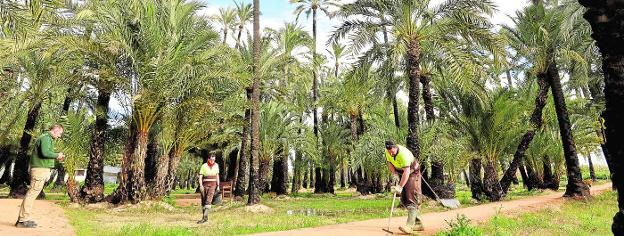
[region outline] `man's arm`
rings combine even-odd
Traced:
[[[54,152],[54,148],[51,137],[47,135],[41,137],[40,142],[41,153],[44,158],[51,159],[57,159],[59,155],[59,154]]]
[[[403,173],[399,185],[402,189],[405,186],[409,178],[409,175],[410,171],[411,171],[409,166],[404,168],[403,169]]]
[[[221,187],[220,186],[220,171],[218,163],[217,165],[217,188]]]
[[[198,182],[200,189],[203,189],[203,183],[202,179],[203,181],[203,177],[200,173],[198,176]]]
[[[388,162],[386,162],[389,169],[392,174],[397,175],[398,175],[398,174],[394,166],[394,165],[387,161]]]

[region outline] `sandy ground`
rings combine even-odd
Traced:
[[[523,199],[502,202],[490,203],[472,207],[464,208],[442,212],[428,213],[423,215],[422,217],[426,231],[420,233],[423,235],[432,235],[447,228],[447,221],[455,220],[458,214],[463,214],[467,217],[474,223],[484,222],[495,216],[499,210],[501,214],[512,215],[528,211],[534,211],[548,207],[555,207],[561,205],[566,199],[562,197],[562,193],[555,193],[551,194]],[[325,226],[313,228],[308,228],[286,231],[265,233],[256,235],[337,235],[341,236],[352,235],[390,235],[383,231],[388,225],[388,218],[385,219],[377,219],[334,225]],[[394,217],[391,219],[390,230],[394,232],[398,232],[398,227],[406,221],[406,217]],[[611,189],[611,183],[591,187],[592,196]]]
[[[31,228],[27,229],[23,228],[16,228],[14,225],[17,219],[22,201],[22,199],[0,199],[0,235],[40,236],[55,235],[70,236],[75,234],[74,230],[65,216],[62,208],[55,203],[48,201],[36,200],[34,204],[32,218],[38,224],[38,228]]]

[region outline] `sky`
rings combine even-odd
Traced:
[[[260,22],[261,28],[269,27],[277,29],[284,25],[284,23],[295,21],[296,17],[293,12],[297,4],[292,4],[287,0],[260,0],[261,15]],[[492,17],[493,24],[506,24],[511,25],[512,23],[508,15],[515,15],[515,11],[520,10],[529,4],[529,1],[523,0],[518,1],[500,0],[493,0],[499,11]],[[326,16],[322,14],[318,14],[317,29],[318,33],[317,49],[319,53],[325,53],[327,49],[325,45],[329,36],[336,26],[340,24],[340,19],[330,19]],[[235,8],[234,0],[199,0],[207,6],[201,12],[202,15],[214,15],[218,14],[218,9],[222,7],[225,8],[230,7]],[[312,33],[312,20],[307,18],[303,13],[298,20],[299,25],[309,32]],[[432,4],[436,5],[444,1],[442,0],[432,0]],[[228,36],[228,42],[233,45],[234,39]],[[252,3],[252,0],[236,0],[246,3]],[[246,29],[252,30],[251,23]],[[345,2],[345,0],[339,2]]]

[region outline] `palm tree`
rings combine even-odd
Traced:
[[[219,14],[213,17],[213,20],[217,21],[221,26],[222,27],[223,35],[223,43],[224,45],[227,41],[227,37],[229,30],[233,28],[237,23],[237,16],[240,17],[239,12],[238,12],[234,9],[230,7],[226,8],[219,8]],[[240,30],[240,27],[242,27],[243,21],[238,24]],[[237,39],[237,43],[240,37],[240,36]],[[239,30],[239,35],[240,35],[240,31]]]
[[[329,7],[337,4],[330,0],[288,0],[292,3],[297,4],[297,8],[293,11],[297,15],[296,22],[302,13],[305,13],[308,18],[312,13],[312,25],[313,37],[312,50],[313,60],[312,58],[313,66],[313,82],[312,89],[313,111],[313,115],[314,133],[318,136],[318,111],[317,105],[319,94],[318,95],[319,85],[318,85],[317,56],[317,11],[320,10],[328,16],[332,15],[329,11]]]
[[[602,56],[602,67],[604,75],[604,85],[605,109],[604,113],[605,137],[605,145],[609,155],[607,155],[611,172],[612,180],[614,186],[618,191],[618,206],[619,210],[613,218],[612,231],[613,235],[619,235],[624,234],[624,162],[620,157],[624,156],[624,147],[613,140],[621,140],[624,136],[624,130],[621,121],[624,117],[624,93],[624,84],[620,81],[624,81],[624,62],[621,61],[624,56],[620,45],[624,42],[624,38],[621,33],[624,20],[622,10],[624,7],[620,2],[614,1],[592,1],[580,0],[579,2],[587,9],[583,17],[590,23],[593,32],[591,35],[599,49]]]
[[[252,103],[251,114],[251,145],[250,168],[249,179],[250,177],[249,192],[248,205],[254,205],[260,202],[259,189],[260,188],[256,169],[258,165],[260,142],[259,138],[260,130],[259,132],[260,124],[259,126],[260,118],[260,72],[259,68],[260,62],[260,27],[259,29],[260,20],[259,16],[260,12],[259,0],[254,0],[253,5],[253,64],[252,62],[253,73],[252,94],[251,99]]]
[[[502,43],[488,29],[489,21],[480,14],[492,14],[493,6],[488,2],[484,3],[472,1],[448,1],[434,7],[429,6],[430,1],[370,0],[363,0],[343,6],[346,15],[354,18],[346,21],[334,32],[334,38],[341,38],[351,35],[351,44],[356,48],[365,48],[366,42],[374,45],[363,54],[370,61],[374,61],[378,58],[387,58],[385,63],[389,66],[402,65],[408,78],[407,83],[409,100],[408,105],[408,128],[407,147],[419,158],[418,131],[418,102],[420,94],[420,83],[424,81],[425,88],[429,89],[429,76],[423,81],[424,68],[432,70],[437,68],[429,65],[434,65],[440,68],[451,68],[444,72],[456,83],[460,84],[463,88],[475,90],[480,87],[474,78],[478,78],[481,66],[473,61],[472,49],[483,52],[488,52],[496,58],[502,57]],[[427,90],[424,95],[429,120],[433,118],[433,108],[430,90]],[[376,43],[378,33],[384,33],[384,44]],[[436,170],[440,170],[435,176],[442,176],[442,163],[436,163]],[[394,41],[389,43],[385,35],[386,29],[390,32]],[[462,39],[476,43],[476,47],[466,43]],[[390,75],[394,74],[394,68],[386,73]],[[448,37],[449,34],[457,34],[459,37]],[[392,89],[387,90],[393,94],[397,92]]]
[[[240,48],[240,42],[242,34],[244,30],[245,25],[246,25],[252,20],[253,14],[252,9],[252,5],[250,4],[245,4],[242,2],[235,2],[236,6],[236,21],[238,25],[238,31],[239,29],[236,39],[236,48]]]

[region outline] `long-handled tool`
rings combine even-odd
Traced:
[[[440,199],[437,194],[433,189],[421,175],[421,180],[430,188],[436,198],[436,200],[442,204],[444,206],[453,209],[459,208],[460,206],[460,204],[458,200],[456,199]]]
[[[387,229],[382,229],[382,230],[391,234],[393,234],[395,233],[390,230],[391,217],[392,219],[393,212],[395,205],[396,195],[397,195],[395,191],[394,193],[390,214],[388,221],[388,224]]]

